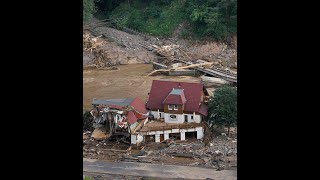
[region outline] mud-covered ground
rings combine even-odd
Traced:
[[[91,139],[84,139],[83,154],[83,158],[115,162],[129,162],[146,163],[168,165],[177,165],[210,168],[217,170],[237,170],[237,140],[235,132],[233,138],[222,135],[214,137],[207,145],[201,140],[190,138],[185,141],[172,140],[160,143],[151,142],[143,143],[140,147],[130,146],[130,145],[118,142],[110,142],[105,140],[99,141]]]
[[[127,98],[141,97],[145,102],[148,98],[148,94],[151,88],[152,80],[165,80],[187,82],[200,82],[200,77],[182,76],[176,76],[178,77],[161,75],[155,76],[145,76],[149,73],[154,70],[153,69],[151,64],[131,64],[127,65],[120,65],[116,66],[119,70],[98,70],[94,69],[90,70],[83,70],[83,106],[84,110],[88,110],[92,108],[92,105],[91,105],[93,98],[104,99]]]

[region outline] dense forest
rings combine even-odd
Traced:
[[[213,38],[219,40],[229,40],[237,31],[237,0],[83,0],[83,17],[84,21],[87,21],[94,16],[98,18],[109,19],[113,25],[119,28],[125,27],[135,29],[135,30],[162,37],[170,37],[178,27],[182,38]]]

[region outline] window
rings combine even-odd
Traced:
[[[174,110],[178,110],[178,106],[176,105],[174,105]]]
[[[168,105],[168,110],[173,110],[173,105]]]
[[[170,118],[176,118],[176,115],[170,115]]]
[[[177,120],[176,117],[177,119],[176,115],[171,115],[169,116],[171,121],[176,121]]]
[[[193,120],[193,116],[191,116],[191,120]]]

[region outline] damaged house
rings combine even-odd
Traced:
[[[148,123],[138,133],[143,136],[145,140],[160,142],[171,137],[181,140],[185,140],[187,135],[198,139],[202,139],[204,134],[204,130],[202,122],[207,115],[207,105],[203,102],[208,94],[203,85],[199,83],[194,83],[178,82],[154,80],[149,94],[149,98],[146,104],[146,106],[153,118],[159,120],[158,122]]]
[[[131,144],[136,144],[138,145],[142,142],[160,142],[172,138],[183,141],[190,137],[198,139],[202,139],[204,134],[203,122],[207,115],[207,106],[205,102],[206,97],[208,94],[203,85],[199,83],[195,83],[177,82],[154,80],[150,91],[148,100],[146,104],[139,98],[132,99],[128,98],[124,99],[93,100],[93,109],[91,113],[94,118],[94,131],[91,136],[96,139],[106,139],[114,135],[115,136],[119,135],[123,136],[130,137]],[[149,119],[153,119],[155,121],[148,122]]]
[[[93,126],[95,129],[92,134],[92,137],[96,139],[106,139],[112,136],[121,136],[130,137],[131,134],[134,135],[138,129],[147,123],[148,119],[148,112],[145,107],[143,100],[138,97],[134,99],[127,98],[123,99],[114,99],[100,100],[94,99],[92,103],[94,109],[89,113],[94,117],[94,121]]]

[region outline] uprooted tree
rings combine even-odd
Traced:
[[[230,127],[235,126],[237,123],[237,90],[233,87],[225,85],[218,88],[214,91],[214,96],[209,100],[208,113],[208,123],[213,126],[211,126],[212,129],[214,124],[215,125],[219,127],[225,127],[225,125],[228,129],[228,135],[229,137]]]

